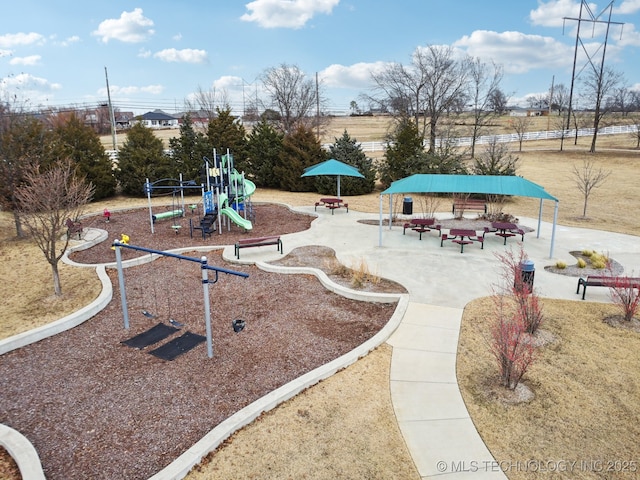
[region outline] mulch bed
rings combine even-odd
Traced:
[[[148,353],[165,341],[141,349],[131,348],[122,342],[172,318],[185,325],[168,340],[188,331],[205,336],[203,290],[199,264],[165,257],[147,264],[126,269],[124,273],[131,329],[124,329],[116,270],[108,272],[114,286],[114,297],[105,310],[78,327],[0,357],[0,421],[23,433],[34,445],[40,455],[47,479],[146,479],[159,471],[226,418],[274,389],[347,352],[373,336],[389,321],[396,304],[379,304],[354,301],[329,292],[311,275],[286,275],[264,272],[253,266],[230,265],[223,261],[219,250],[208,253],[209,264],[249,274],[248,278],[221,274],[216,283],[210,284],[210,294],[214,358],[209,359],[204,343],[168,362]],[[109,224],[100,217],[84,219],[84,223],[108,230],[110,240],[128,233],[132,244],[161,249],[203,244],[202,237],[191,239],[184,229],[177,236],[170,227],[171,219],[157,225],[155,235],[150,234],[147,210],[115,211]],[[312,218],[275,205],[257,205],[255,229],[248,234],[236,227],[203,242],[212,245],[233,244],[237,238],[288,233],[308,228]],[[108,241],[72,255],[73,261],[89,263],[112,262],[115,256]],[[231,326],[234,319],[245,319],[246,327],[236,334]],[[151,312],[157,318],[146,318],[141,311]],[[198,257],[202,253],[191,252],[184,255]]]

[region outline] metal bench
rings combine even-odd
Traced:
[[[458,214],[455,212],[462,212],[462,214],[466,211],[474,211],[482,213],[487,213],[487,207],[486,202],[482,200],[469,199],[467,200],[462,200],[454,201],[453,205],[452,210],[453,215],[456,216]]]
[[[283,254],[283,247],[282,242],[279,236],[266,236],[268,237],[263,237],[243,239],[238,240],[235,244],[235,254],[236,258],[240,259],[240,249],[244,248],[265,246],[272,245],[277,245],[278,252]]]
[[[583,286],[582,299],[583,301],[585,299],[586,289],[587,286],[613,287],[630,288],[640,288],[640,278],[636,277],[612,276],[600,276],[588,275],[585,277],[579,277],[576,294],[580,294],[580,287]]]

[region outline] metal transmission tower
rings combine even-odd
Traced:
[[[613,8],[614,0],[611,0],[607,6],[598,14],[594,15],[586,0],[581,0],[580,8],[578,18],[568,17],[563,17],[563,25],[568,20],[577,22],[577,27],[570,92],[567,119],[566,130],[569,130],[571,118],[573,97],[575,81],[585,67],[591,66],[598,79],[598,83],[596,99],[596,110],[595,114],[597,119],[599,114],[602,82],[606,52],[610,29],[611,25],[624,25],[620,22],[612,22],[611,17]],[[582,40],[581,29],[583,23],[591,24],[591,39],[595,34],[596,25],[602,24],[606,25],[606,29],[603,43],[592,53],[589,52]],[[586,61],[576,75],[576,70],[579,46],[580,46],[586,55]],[[601,49],[602,51],[600,64],[595,59]],[[562,135],[562,144],[564,140],[564,135]],[[585,12],[587,16],[582,16]],[[606,16],[606,21],[602,18]],[[622,37],[622,28],[620,34]]]

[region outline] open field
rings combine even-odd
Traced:
[[[485,377],[490,366],[485,356],[478,362],[460,362],[458,375],[466,402],[478,429],[498,460],[512,461],[551,456],[550,452],[567,460],[621,460],[638,460],[636,420],[638,416],[637,363],[628,359],[637,358],[638,334],[611,332],[600,320],[612,310],[586,302],[544,302],[549,318],[548,327],[561,339],[545,351],[539,364],[531,371],[531,382],[537,396],[535,401],[525,406],[500,406],[479,396],[476,369],[481,368]],[[385,396],[373,395],[369,406],[376,411],[377,420],[357,420],[363,398],[344,394],[359,389],[362,384],[384,385],[391,349],[383,348],[369,359],[373,364],[358,363],[271,412],[234,436],[197,478],[248,478],[252,463],[262,465],[261,478],[283,478],[265,473],[276,466],[286,467],[284,473],[302,471],[312,478],[324,478],[308,469],[314,457],[294,454],[300,444],[329,463],[333,454],[345,455],[338,441],[331,450],[326,447],[327,438],[350,440],[341,429],[348,428],[353,438],[386,437],[386,428],[397,429],[392,408]],[[639,153],[630,137],[599,137],[599,154],[587,155],[588,139],[581,139],[577,148],[560,153],[557,146],[537,142],[526,145],[522,154],[519,174],[541,185],[560,200],[559,223],[640,235],[640,201],[637,197],[637,187],[640,183]],[[50,297],[50,269],[32,243],[14,240],[12,218],[5,212],[0,212],[0,252],[3,260],[0,269],[5,280],[0,308],[3,314],[0,326],[14,332],[33,327],[33,320],[50,321],[49,312],[54,311],[54,318],[74,310],[94,296],[99,284],[93,272],[82,269],[80,280],[62,280],[66,305]],[[572,179],[572,166],[581,163],[583,158],[593,159],[596,165],[612,172],[604,187],[595,190],[589,201],[588,218],[581,219],[582,199]],[[486,304],[471,302],[465,310],[460,343],[461,360],[486,354],[478,342],[477,319],[486,316]],[[585,433],[579,445],[566,445],[568,432],[557,428],[564,418],[582,413],[602,419],[599,425],[610,424],[605,433],[579,422]],[[255,201],[279,201],[294,205],[311,205],[317,194],[297,194],[258,189]],[[514,215],[536,217],[539,201],[516,198],[505,209]],[[375,194],[348,198],[351,209],[378,212],[379,196]],[[304,437],[296,426],[301,421],[301,412],[309,412],[321,435]],[[105,207],[143,205],[146,200],[113,199],[90,205],[91,211],[100,212]],[[255,445],[273,438],[273,432],[277,432],[284,448],[261,455],[264,449]],[[368,450],[354,449],[353,455],[376,455],[369,444]],[[552,206],[545,205],[545,220],[551,220]],[[26,309],[24,294],[35,290]],[[609,440],[617,450],[614,457],[606,445]],[[355,416],[336,423],[336,411],[341,416]],[[337,459],[333,463],[348,466],[349,460]],[[451,203],[445,199],[442,210],[447,212]],[[347,470],[341,472],[344,478],[355,478]],[[513,473],[513,478],[535,478],[523,476]],[[339,137],[342,131],[340,125],[335,131]],[[600,368],[605,364],[616,371]]]
[[[330,117],[329,121],[321,132],[321,144],[333,144],[336,138],[340,138],[346,130],[351,137],[362,143],[383,141],[392,125],[392,117],[381,115],[374,116],[348,116]],[[483,134],[512,134],[516,132],[510,125],[514,117],[504,115],[494,118]],[[557,129],[557,118],[544,116],[529,118],[530,122],[526,131],[533,132]],[[606,136],[598,136],[598,145],[605,147],[615,144],[615,148],[634,148],[637,142],[630,136],[626,138],[619,137],[613,142],[606,140]],[[169,145],[169,139],[181,135],[178,128],[170,129],[156,130],[155,134],[162,140],[167,149]],[[470,136],[470,120],[461,115],[456,121],[456,128],[461,136]],[[535,142],[536,145],[527,145],[527,148],[559,148],[559,141],[545,143]],[[113,145],[112,135],[105,135],[100,137],[102,143],[106,149],[111,149]],[[126,132],[119,132],[117,136],[117,145],[121,146],[126,139]],[[565,148],[572,149],[573,139],[565,140]],[[580,138],[579,143],[589,146],[590,138]],[[625,123],[606,118],[613,125]],[[372,152],[372,156],[377,159],[383,152]],[[248,123],[245,127],[249,132],[252,128]],[[514,144],[513,149],[517,150],[518,146]]]

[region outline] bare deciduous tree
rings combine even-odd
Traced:
[[[401,122],[412,117],[423,138],[429,136],[429,153],[436,150],[437,128],[442,116],[449,112],[465,93],[469,72],[469,59],[457,60],[452,47],[431,45],[417,49],[413,54],[411,65],[405,67],[397,63],[391,64],[380,72],[372,75],[377,91],[383,98],[377,99],[380,105],[392,105]]]
[[[494,63],[488,64],[477,58],[470,61],[469,76],[470,81],[469,90],[469,98],[471,105],[473,118],[472,133],[471,158],[474,158],[475,154],[476,141],[479,136],[483,134],[493,114],[490,107],[494,92],[498,89],[503,76],[503,67]]]
[[[283,64],[278,67],[269,68],[261,76],[264,88],[269,97],[269,104],[264,106],[265,110],[270,108],[279,112],[282,129],[286,134],[292,132],[300,125],[309,128],[319,126],[320,118],[315,112],[323,109],[326,102],[319,85],[313,79],[307,78],[304,72],[294,65]]]
[[[525,133],[527,132],[532,122],[531,117],[527,116],[516,116],[509,120],[509,124],[511,128],[515,131],[518,137],[519,141],[519,151],[522,152],[522,144]]]
[[[600,123],[605,114],[611,111],[612,102],[606,101],[615,91],[618,86],[623,80],[622,74],[608,67],[602,68],[598,65],[592,65],[593,68],[587,70],[587,74],[583,82],[584,91],[583,96],[587,101],[591,100],[591,107],[594,111],[593,126],[594,130],[590,150],[591,153],[595,153],[598,130],[600,126]]]
[[[25,177],[26,183],[16,190],[16,194],[20,212],[24,222],[52,269],[54,290],[56,296],[62,295],[62,291],[58,266],[59,261],[67,249],[69,241],[68,235],[61,239],[66,229],[65,223],[68,219],[75,220],[81,215],[86,204],[91,200],[93,193],[93,186],[75,175],[71,162],[67,161],[41,173],[39,167],[32,169]]]
[[[582,218],[586,217],[587,206],[589,197],[594,189],[599,187],[604,183],[611,172],[610,171],[606,171],[601,168],[596,169],[593,160],[585,159],[584,158],[582,168],[578,168],[574,163],[573,168],[573,176],[576,184],[579,190],[583,195],[584,202]]]

